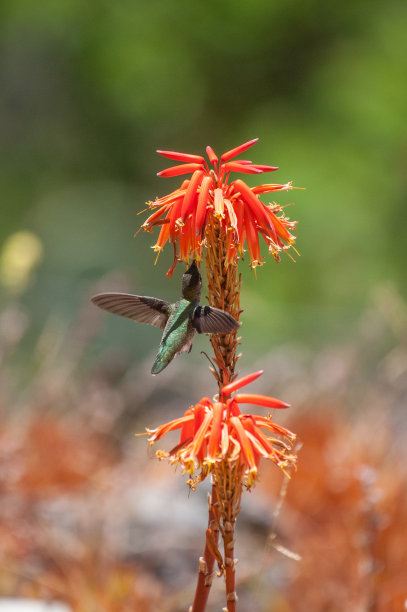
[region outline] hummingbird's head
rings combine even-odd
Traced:
[[[194,260],[190,266],[187,271],[183,274],[182,281],[182,294],[183,298],[192,301],[198,301],[200,300],[202,285],[202,279],[198,268],[196,264],[196,260]]]

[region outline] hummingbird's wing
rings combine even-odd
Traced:
[[[222,310],[208,306],[197,306],[194,311],[191,322],[198,333],[229,333],[231,332],[241,325],[241,324],[234,319],[230,314]]]
[[[159,328],[164,329],[169,316],[169,309],[170,303],[156,298],[151,297],[120,293],[102,293],[91,298],[91,301],[100,308],[112,313],[135,320],[135,321],[155,326]]]

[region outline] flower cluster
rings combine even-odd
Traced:
[[[296,458],[291,449],[295,436],[292,432],[272,422],[271,415],[267,417],[241,413],[240,404],[248,404],[264,406],[272,409],[289,407],[289,405],[277,399],[264,395],[240,393],[231,396],[237,390],[256,379],[264,371],[259,371],[235,381],[224,387],[219,398],[213,401],[207,397],[202,398],[196,405],[189,408],[182,417],[169,422],[152,430],[147,430],[150,444],[154,443],[171,431],[180,429],[180,442],[168,453],[159,450],[156,456],[170,458],[171,462],[180,464],[185,472],[193,477],[197,469],[201,471],[198,481],[204,479],[212,470],[215,464],[222,461],[235,462],[242,467],[244,482],[250,488],[256,479],[259,462],[262,457],[270,459],[283,470],[296,462]],[[191,480],[189,484],[194,485],[195,481]]]
[[[295,236],[291,233],[296,223],[285,216],[280,206],[274,202],[266,206],[259,198],[260,194],[292,189],[292,184],[266,184],[250,188],[243,180],[238,179],[228,183],[231,172],[254,174],[275,171],[278,167],[256,164],[244,159],[234,159],[256,143],[258,139],[253,139],[223,154],[219,159],[211,147],[206,148],[208,162],[203,156],[167,151],[157,151],[161,156],[184,163],[160,171],[157,176],[168,177],[192,174],[191,178],[184,180],[179,188],[169,194],[148,203],[152,213],[140,228],[150,232],[154,226],[162,226],[157,241],[153,248],[159,254],[168,241],[174,245],[174,264],[167,274],[171,275],[179,259],[188,262],[192,259],[201,259],[206,237],[206,229],[213,221],[217,220],[227,246],[226,266],[236,262],[243,253],[245,242],[249,252],[252,268],[263,264],[260,248],[259,235],[263,238],[270,253],[279,261],[280,253],[288,249],[295,241]]]

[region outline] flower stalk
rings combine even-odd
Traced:
[[[210,306],[224,310],[230,314],[238,321],[241,313],[240,304],[241,276],[236,265],[226,267],[227,247],[221,236],[220,224],[217,219],[212,219],[208,224],[206,235],[207,246],[206,257],[206,269],[208,292],[208,301]],[[228,334],[213,334],[210,339],[214,354],[214,361],[218,370],[210,368],[218,383],[219,391],[230,382],[234,380],[237,361],[240,357],[237,351],[240,338],[237,337],[237,329]]]
[[[224,566],[227,608],[228,612],[235,612],[237,603],[237,597],[235,585],[235,568],[237,561],[234,557],[234,547],[235,539],[234,537],[236,520],[240,509],[242,491],[243,477],[242,468],[239,461],[226,461],[218,463],[215,468],[213,478],[219,501],[220,527],[223,539],[224,547]]]
[[[215,559],[218,559],[218,563],[222,568],[222,558],[218,550],[219,532],[218,512],[217,489],[214,483],[212,486],[212,493],[208,495],[208,507],[209,511],[208,526],[206,533],[205,549],[203,555],[199,560],[199,565],[198,576],[194,600],[193,604],[190,608],[190,612],[204,612],[211,589],[214,573]]]
[[[228,612],[235,612],[237,603],[235,580],[234,537],[236,519],[239,511],[242,491],[242,470],[239,460],[230,461],[226,459],[215,464],[212,476],[213,482],[213,493],[218,501],[218,514],[215,520],[217,533],[221,532],[223,540],[224,551],[222,568],[225,575],[226,601]],[[206,233],[206,269],[209,305],[224,310],[230,314],[238,321],[241,313],[240,304],[241,278],[237,265],[227,265],[228,246],[227,241],[222,240],[221,229],[221,219],[212,216],[207,226]],[[234,380],[236,376],[235,371],[237,362],[240,356],[237,352],[239,341],[236,330],[228,334],[215,334],[211,336],[211,343],[217,368],[211,370],[217,381],[220,396],[223,388]],[[208,533],[205,546],[208,547]]]
[[[158,451],[157,456],[179,464],[190,477],[188,483],[193,489],[210,474],[212,481],[212,491],[208,504],[209,513],[204,552],[200,560],[195,596],[189,612],[204,612],[210,591],[215,564],[225,579],[227,612],[235,612],[237,604],[234,550],[236,520],[239,513],[243,487],[250,489],[256,481],[260,459],[269,459],[284,470],[295,464],[296,456],[291,450],[295,435],[272,421],[271,415],[265,416],[241,413],[240,404],[249,404],[274,409],[287,409],[289,404],[268,396],[240,392],[241,388],[261,376],[262,370],[236,380],[239,339],[236,328],[232,333],[212,334],[210,339],[214,354],[211,370],[217,382],[219,394],[212,400],[206,396],[185,412],[184,416],[147,432],[151,445],[172,430],[180,429],[180,442],[169,452]],[[242,311],[240,307],[241,276],[238,271],[238,263],[247,248],[252,269],[264,264],[260,244],[261,238],[276,261],[296,242],[293,232],[296,223],[285,216],[281,207],[274,202],[267,205],[260,200],[260,195],[291,189],[293,185],[266,184],[251,188],[239,178],[229,183],[230,173],[258,174],[275,171],[278,167],[256,164],[244,159],[235,159],[256,143],[256,138],[226,152],[219,158],[210,146],[206,148],[209,164],[203,156],[167,151],[157,151],[162,156],[182,163],[158,172],[161,177],[191,174],[191,178],[183,181],[180,188],[148,204],[152,212],[141,228],[150,232],[156,226],[160,227],[158,239],[153,248],[159,254],[168,241],[174,247],[174,262],[167,274],[171,276],[178,261],[202,260],[205,256],[209,306],[226,311],[238,322]],[[223,555],[219,549],[219,534],[223,540]]]

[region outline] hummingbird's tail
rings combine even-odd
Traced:
[[[166,361],[162,360],[158,355],[152,367],[151,372],[152,375],[155,376],[167,367],[170,361]]]

